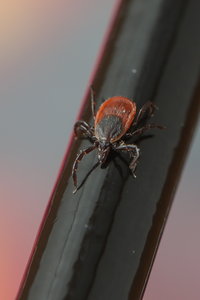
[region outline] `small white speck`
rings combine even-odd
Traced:
[[[135,250],[133,250],[133,255],[135,252]]]
[[[127,111],[124,109],[123,112],[124,113]]]
[[[137,73],[137,70],[136,69],[132,69],[132,73],[135,73],[133,74]]]

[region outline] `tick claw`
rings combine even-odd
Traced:
[[[77,187],[73,192],[74,195],[77,191]]]

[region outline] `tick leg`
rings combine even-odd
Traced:
[[[140,110],[136,119],[136,120],[133,124],[134,126],[137,125],[143,115],[148,108],[150,108],[150,112],[149,115],[150,117],[153,116],[155,108],[156,108],[155,104],[150,101],[148,101]]]
[[[94,139],[94,128],[92,127],[87,123],[83,121],[77,121],[74,126],[74,128],[75,136],[78,137],[78,130],[80,130],[85,134],[92,139]]]
[[[72,174],[73,182],[75,187],[75,191],[74,189],[73,193],[76,193],[77,189],[77,176],[76,174],[78,166],[78,163],[81,161],[85,154],[87,154],[94,150],[97,146],[96,142],[95,144],[83,150],[81,150],[79,154],[77,154],[76,160],[74,162],[72,170]]]
[[[131,133],[127,133],[126,136],[127,137],[138,135],[139,135],[145,131],[147,131],[151,128],[158,128],[162,130],[164,130],[167,128],[159,124],[155,123],[152,124],[148,124],[136,130]]]
[[[92,85],[90,85],[91,95],[91,107],[94,120],[95,120],[96,115],[95,108],[96,103],[95,102],[95,92]]]
[[[126,135],[126,137],[128,137],[132,136],[131,132],[139,122],[142,117],[147,109],[150,108],[150,112],[149,116],[153,116],[154,111],[156,107],[155,104],[150,101],[148,101],[140,110],[134,123],[132,123],[129,129],[129,131]]]
[[[114,149],[118,151],[118,150],[121,151],[128,151],[131,157],[133,158],[129,166],[129,167],[131,170],[134,177],[136,178],[136,177],[135,173],[137,168],[138,162],[140,155],[140,150],[136,145],[132,144],[125,144],[125,143],[115,147]]]

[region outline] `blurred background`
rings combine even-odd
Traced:
[[[115,0],[64,0],[29,0],[2,0],[0,4],[0,133],[1,148],[0,163],[1,168],[0,179],[0,300],[14,300],[28,260],[46,207],[58,174],[69,141],[73,126],[78,114],[84,94],[90,83],[90,79],[101,50],[104,38],[119,1]],[[145,300],[190,299],[200,299],[199,275],[200,271],[200,262],[199,258],[200,248],[199,234],[200,222],[199,214],[200,210],[200,188],[199,184],[200,170],[199,150],[200,146],[200,123],[199,123],[175,197],[173,205],[144,297]]]

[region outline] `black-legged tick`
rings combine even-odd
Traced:
[[[134,177],[136,177],[135,173],[137,168],[138,162],[140,155],[140,149],[134,144],[126,144],[125,141],[132,136],[139,135],[145,131],[149,130],[151,128],[158,128],[164,130],[164,127],[156,123],[146,125],[138,129],[136,127],[144,113],[149,107],[150,111],[150,116],[152,116],[156,107],[152,102],[148,101],[140,110],[135,121],[133,122],[136,112],[136,104],[131,100],[121,96],[116,96],[108,99],[102,104],[96,114],[95,111],[95,94],[91,85],[91,105],[94,122],[94,127],[92,127],[87,123],[81,120],[76,122],[74,126],[74,131],[77,138],[78,134],[78,130],[80,130],[87,136],[94,141],[93,145],[85,149],[80,151],[73,165],[72,174],[73,180],[75,187],[74,194],[83,185],[86,179],[97,166],[104,164],[111,148],[117,151],[128,151],[131,157],[133,158],[129,166]],[[96,148],[98,148],[98,161],[88,173],[79,187],[77,189],[77,177],[76,173],[78,164],[84,156],[94,150]]]

